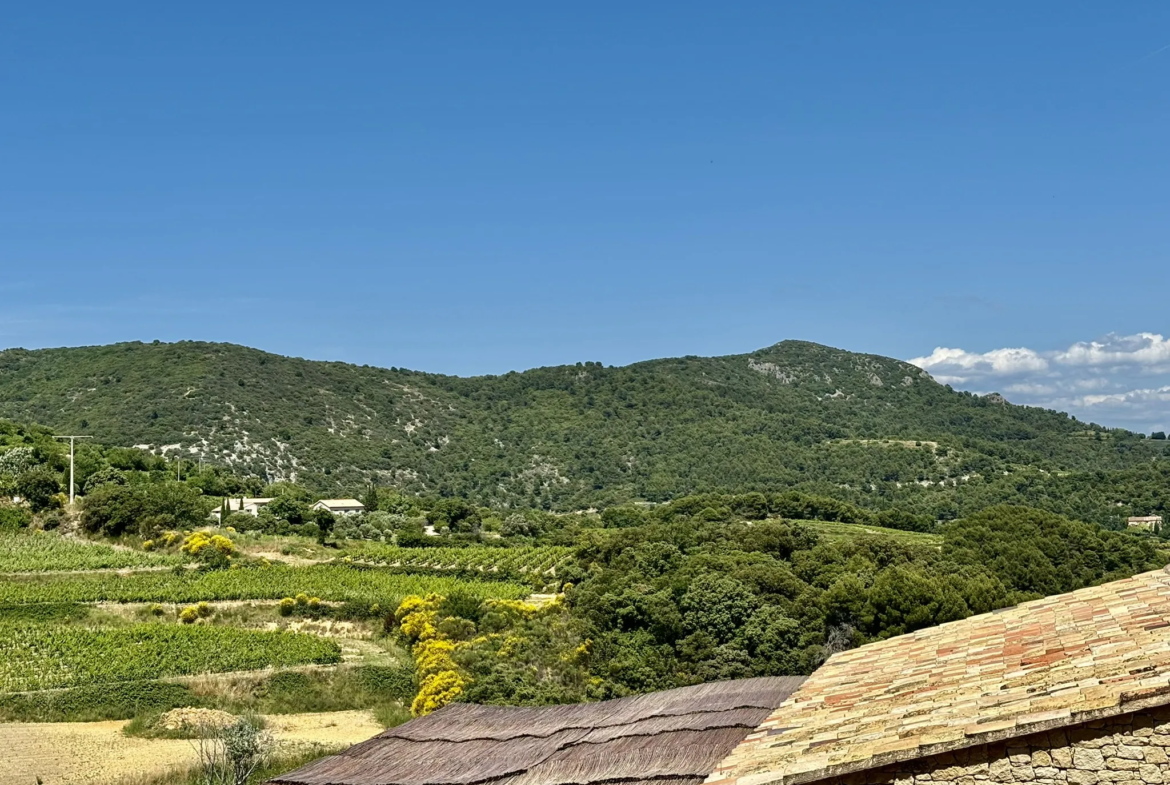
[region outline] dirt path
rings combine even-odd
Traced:
[[[184,740],[150,740],[123,736],[124,721],[85,723],[0,723],[0,783],[7,785],[35,785],[39,776],[44,785],[107,785],[124,777],[161,774],[171,769],[192,765],[196,756],[192,742]],[[281,746],[315,743],[332,746],[353,744],[371,737],[382,730],[369,711],[344,711],[313,714],[273,715],[266,718],[268,730]]]

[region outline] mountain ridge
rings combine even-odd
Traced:
[[[416,493],[465,496],[485,503],[577,508],[636,499],[658,501],[700,491],[804,489],[870,496],[871,506],[886,506],[908,486],[939,488],[1020,465],[1047,472],[1126,469],[1162,455],[1160,448],[1124,431],[1103,429],[1059,413],[952,390],[909,362],[792,340],[733,356],[659,358],[616,367],[589,362],[467,377],[287,357],[233,344],[185,341],[0,351],[0,416],[91,434],[111,443],[148,446],[158,452],[232,466],[272,480],[294,479],[322,489],[353,489],[370,480]]]

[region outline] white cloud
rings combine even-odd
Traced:
[[[1111,366],[1123,364],[1131,364],[1153,366],[1170,366],[1170,341],[1159,334],[1145,332],[1127,336],[1110,334],[1099,340],[1075,343],[1066,350],[1055,354],[1052,359],[1057,363],[1064,365]]]
[[[1170,341],[1158,333],[1144,332],[1131,335],[1110,334],[1096,340],[1076,342],[1064,349],[1040,351],[1024,347],[995,349],[983,352],[972,352],[959,348],[937,347],[928,355],[908,361],[929,372],[938,382],[969,390],[997,390],[1006,394],[1012,402],[1066,411],[1082,419],[1140,431],[1165,430],[1170,426]]]
[[[1033,350],[1024,348],[1009,348],[997,349],[983,353],[974,353],[955,348],[937,347],[929,356],[912,359],[910,363],[928,371],[935,369],[957,372],[965,371],[970,373],[958,375],[958,379],[970,375],[1002,375],[1033,371],[1042,371],[1048,369],[1048,362]]]
[[[1135,389],[1119,393],[1083,396],[1077,401],[1084,406],[1119,405],[1136,405],[1152,403],[1165,404],[1170,404],[1170,386],[1153,389]]]
[[[1004,392],[1011,393],[1020,393],[1032,395],[1045,395],[1057,392],[1057,388],[1053,385],[1028,382],[1020,382],[1008,385],[1004,388]]]

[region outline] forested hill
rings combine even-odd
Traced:
[[[0,416],[48,425],[62,432],[87,433],[109,443],[139,445],[236,467],[271,479],[292,478],[324,490],[353,491],[368,479],[420,493],[466,496],[479,501],[573,509],[631,499],[661,500],[699,491],[803,488],[878,508],[908,504],[944,517],[972,506],[1054,493],[1070,472],[1147,472],[1166,444],[1081,423],[1062,414],[953,391],[906,362],[786,340],[751,354],[654,360],[616,368],[589,363],[470,378],[288,358],[230,344],[182,342],[0,352]],[[1104,491],[1075,503],[1105,511],[1131,502]]]

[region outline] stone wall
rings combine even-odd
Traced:
[[[968,785],[1005,783],[1027,783],[1031,785],[1097,785],[1101,783],[1124,785],[1170,785],[1170,708],[1158,708],[998,742],[935,755],[824,781],[824,785]]]

